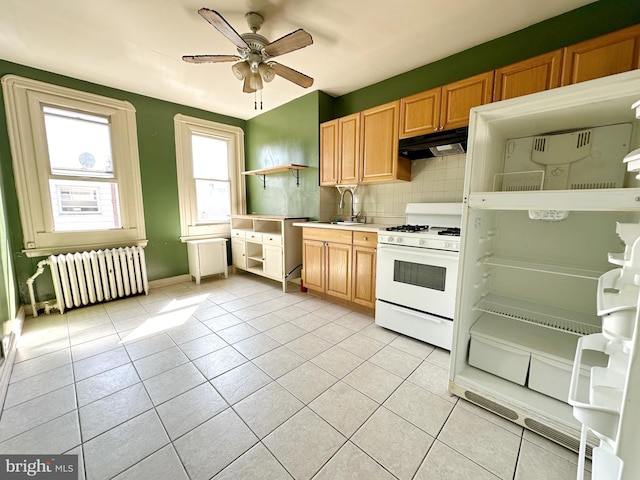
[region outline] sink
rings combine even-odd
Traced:
[[[363,223],[359,222],[340,221],[336,221],[338,222],[331,222],[332,224],[341,225],[363,225]]]

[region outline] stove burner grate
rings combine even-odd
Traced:
[[[438,232],[438,235],[453,236],[460,236],[460,228],[456,227],[451,227],[445,229]]]
[[[410,225],[402,225],[390,227],[385,228],[387,231],[402,232],[409,232],[411,233],[425,231],[429,229],[429,225]]]

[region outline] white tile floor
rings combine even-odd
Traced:
[[[282,294],[280,285],[245,273],[228,277],[154,290],[148,295],[26,320],[0,423],[0,453],[71,453],[80,455],[81,479],[186,479],[299,480],[474,479],[575,479],[577,456],[563,448],[446,392],[449,353],[376,326],[372,318],[298,292]]]

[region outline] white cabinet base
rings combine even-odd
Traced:
[[[202,277],[217,274],[223,274],[225,278],[228,278],[227,254],[226,239],[222,238],[212,238],[214,239],[191,240],[187,241],[188,256],[189,264],[189,275],[195,279],[196,285],[199,285]]]

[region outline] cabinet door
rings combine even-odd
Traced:
[[[227,264],[226,253],[226,242],[222,241],[219,242],[201,243],[198,249],[199,253],[198,256],[200,272],[201,276],[211,275],[224,272]]]
[[[468,125],[469,121],[469,114],[472,107],[483,105],[491,102],[492,98],[493,83],[494,71],[474,76],[442,87],[442,96],[441,125],[443,130],[458,128]]]
[[[326,264],[326,294],[349,301],[351,300],[351,252],[352,248],[350,244],[340,244],[328,243],[325,246]]]
[[[432,133],[440,128],[441,87],[439,87],[434,89],[423,92],[401,99],[400,106],[400,129],[399,138],[405,138]]]
[[[244,239],[232,238],[231,241],[232,263],[234,267],[245,269],[247,268],[246,249],[246,243]]]
[[[336,184],[338,180],[338,119],[332,121],[323,123],[320,127],[320,185],[330,186]]]
[[[358,183],[358,174],[360,151],[360,113],[356,113],[339,119],[338,122],[338,166],[339,170],[338,183],[343,184],[354,184]]]
[[[376,299],[375,294],[376,258],[376,252],[375,248],[358,246],[353,246],[353,302],[367,307],[374,308]]]
[[[282,247],[273,245],[263,245],[263,272],[265,276],[277,280],[281,280],[283,276],[283,254]]]
[[[324,242],[315,240],[305,240],[303,242],[303,258],[304,280],[305,287],[312,290],[323,292],[325,285],[324,279],[325,261],[325,255]]]
[[[551,89],[560,86],[560,76],[563,50],[561,49],[501,68],[495,70],[495,76],[493,94],[493,101],[498,101]]]
[[[361,181],[365,182],[391,180],[397,178],[398,154],[399,101],[395,101],[362,112],[361,143]]]
[[[562,85],[567,85],[637,69],[639,65],[640,55],[640,25],[631,27],[576,44],[565,48],[564,60],[562,72]]]

